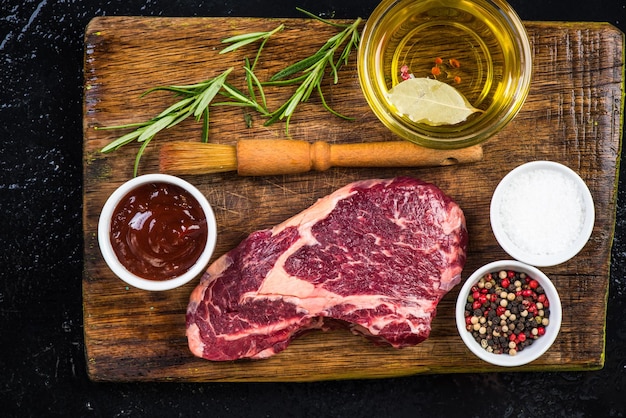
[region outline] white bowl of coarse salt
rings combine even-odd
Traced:
[[[595,214],[593,199],[587,186],[577,173],[562,164],[550,161],[534,161],[519,166],[507,174],[496,187],[491,201],[490,216],[492,229],[498,243],[512,257],[522,262],[536,266],[552,266],[565,262],[580,252],[590,238],[594,226]]]

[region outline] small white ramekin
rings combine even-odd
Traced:
[[[490,218],[492,230],[496,239],[502,248],[513,258],[528,264],[541,267],[552,266],[562,263],[572,258],[581,251],[589,239],[593,230],[595,219],[595,211],[594,204],[590,191],[579,175],[571,169],[559,163],[550,161],[533,161],[519,166],[512,170],[500,181],[493,194],[490,207]],[[546,201],[537,201],[537,196],[519,196],[519,200],[523,200],[525,204],[535,206],[545,212],[537,214],[534,225],[538,225],[551,217],[561,216],[565,219],[568,210],[577,209],[582,210],[583,216],[580,222],[574,226],[572,230],[562,231],[567,234],[578,232],[575,237],[568,246],[562,248],[555,245],[555,251],[538,251],[538,248],[531,248],[527,245],[522,245],[512,238],[513,233],[507,230],[512,224],[520,230],[515,233],[532,233],[523,226],[524,222],[514,219],[519,214],[504,203],[506,194],[511,193],[513,186],[533,173],[537,188],[546,189],[536,195],[548,195]],[[561,187],[553,187],[555,190],[548,190],[548,185],[542,183],[539,174],[547,174],[558,175],[563,181],[560,186],[571,188],[567,190],[561,190]],[[576,209],[569,206],[558,200],[559,192],[567,191],[578,194],[579,198]],[[512,219],[504,219],[512,213],[516,213]],[[553,236],[554,243],[558,242],[558,236]],[[547,228],[542,231],[551,231],[551,228]],[[533,220],[525,218],[525,222]]]
[[[472,274],[466,281],[457,298],[455,315],[458,332],[466,346],[479,358],[494,365],[506,367],[516,367],[532,362],[544,354],[552,345],[558,336],[562,321],[562,308],[559,295],[554,285],[546,275],[535,267],[513,260],[501,260],[492,262],[481,267]],[[545,329],[546,333],[537,339],[530,345],[526,347],[515,355],[503,354],[496,354],[486,351],[466,328],[465,315],[465,305],[472,287],[486,274],[503,270],[510,270],[524,273],[538,281],[550,303],[549,307],[550,311],[549,322]]]
[[[109,267],[121,280],[134,287],[145,290],[154,291],[160,291],[169,290],[184,285],[202,273],[206,268],[213,254],[216,245],[217,229],[215,216],[211,206],[205,196],[194,186],[181,178],[164,174],[148,174],[133,178],[123,184],[113,192],[106,202],[101,212],[98,227],[98,242],[105,261]],[[205,214],[208,230],[207,242],[203,251],[193,266],[185,273],[176,277],[164,280],[151,280],[140,277],[127,270],[117,257],[113,249],[110,238],[111,221],[119,201],[131,191],[136,188],[147,183],[169,183],[180,187],[187,191],[197,200]]]

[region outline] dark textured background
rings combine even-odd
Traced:
[[[95,384],[88,381],[85,371],[81,298],[82,245],[81,222],[82,153],[81,120],[83,32],[91,17],[106,15],[302,17],[295,9],[296,5],[324,17],[351,18],[368,17],[378,1],[332,0],[233,0],[229,1],[141,0],[96,1],[84,0],[34,1],[0,0],[0,397],[0,414],[12,416],[92,416],[117,417],[162,416],[397,416],[538,417],[626,416],[626,326],[623,321],[626,305],[626,183],[620,181],[616,231],[612,257],[607,326],[606,364],[602,371],[586,372],[415,376],[395,379],[287,384]],[[510,0],[523,20],[607,21],[626,31],[626,0],[600,0],[576,2],[569,0]]]

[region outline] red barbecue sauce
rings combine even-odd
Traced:
[[[205,214],[200,204],[190,193],[178,186],[166,183],[148,183],[135,188],[124,197],[115,209],[111,224],[111,242],[115,253],[122,264],[131,272],[140,277],[151,280],[165,280],[182,275],[195,263],[203,251],[207,242],[208,230]]]

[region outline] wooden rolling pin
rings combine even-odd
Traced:
[[[330,144],[322,141],[311,144],[305,141],[284,139],[282,140],[239,140],[236,145],[212,144],[196,142],[175,142],[163,144],[160,153],[160,172],[174,174],[201,174],[236,171],[243,176],[273,175],[303,173],[312,170],[323,171],[333,167],[414,167],[443,166],[480,161],[483,155],[481,145],[451,150],[440,150],[423,147],[406,141],[342,144]]]

